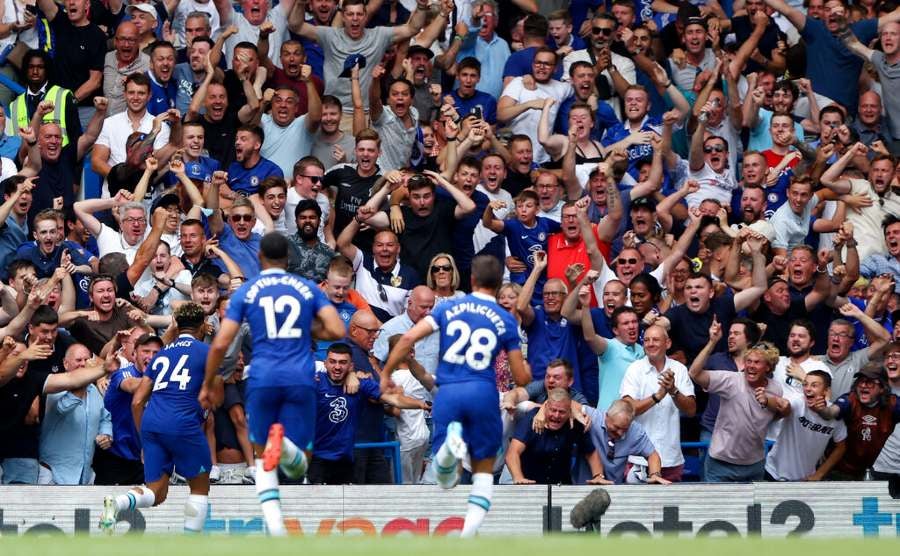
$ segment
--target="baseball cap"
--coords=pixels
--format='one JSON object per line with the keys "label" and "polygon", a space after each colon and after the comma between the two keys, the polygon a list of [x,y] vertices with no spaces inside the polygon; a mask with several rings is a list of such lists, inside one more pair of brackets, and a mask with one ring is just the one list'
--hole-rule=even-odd
{"label": "baseball cap", "polygon": [[164,194],[154,201],[151,208],[150,214],[152,214],[156,209],[161,207],[178,206],[180,205],[180,200],[177,194],[170,192]]}
{"label": "baseball cap", "polygon": [[647,208],[653,212],[656,208],[656,202],[653,198],[646,196],[640,197],[632,201],[630,207],[633,210],[639,208]]}
{"label": "baseball cap", "polygon": [[158,19],[158,14],[155,8],[151,4],[147,3],[136,3],[138,4],[133,4],[127,7],[126,11],[129,15],[133,15],[134,11],[141,11],[151,15],[154,19]]}
{"label": "baseball cap", "polygon": [[410,46],[407,52],[407,58],[411,57],[416,54],[423,54],[429,59],[433,58],[434,54],[432,50],[424,47],[420,45],[414,45]]}
{"label": "baseball cap", "polygon": [[339,77],[343,78],[347,78],[351,77],[352,68],[358,63],[360,69],[365,68],[366,66],[366,57],[360,54],[352,54],[345,59],[343,70],[339,76]]}
{"label": "baseball cap", "polygon": [[158,336],[154,334],[149,333],[145,333],[140,336],[135,342],[135,347],[139,347],[147,344],[152,342],[156,342],[164,346],[165,344],[162,339]]}
{"label": "baseball cap", "polygon": [[885,386],[887,383],[887,379],[885,371],[879,363],[870,363],[854,374],[854,382],[863,378],[879,381]]}

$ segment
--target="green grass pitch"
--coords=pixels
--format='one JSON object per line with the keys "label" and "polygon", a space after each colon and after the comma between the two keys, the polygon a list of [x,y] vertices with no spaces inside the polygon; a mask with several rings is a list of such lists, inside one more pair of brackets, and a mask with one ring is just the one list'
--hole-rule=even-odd
{"label": "green grass pitch", "polygon": [[337,537],[272,539],[261,537],[238,537],[216,536],[193,537],[148,535],[141,537],[12,537],[0,538],[0,554],[7,556],[240,556],[263,554],[267,556],[328,555],[398,556],[402,555],[455,556],[462,554],[483,554],[493,556],[530,556],[540,554],[590,554],[586,550],[620,551],[615,554],[655,554],[663,556],[777,556],[817,556],[840,553],[861,554],[868,556],[896,556],[900,547],[898,540],[802,539],[611,539],[585,534],[536,537],[483,537],[475,539],[407,537],[379,538],[368,537],[342,538]]}

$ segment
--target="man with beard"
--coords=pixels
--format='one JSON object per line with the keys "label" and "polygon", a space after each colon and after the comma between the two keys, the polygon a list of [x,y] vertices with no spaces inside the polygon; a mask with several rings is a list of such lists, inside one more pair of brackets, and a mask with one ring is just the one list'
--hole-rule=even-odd
{"label": "man with beard", "polygon": [[[766,287],[766,268],[765,256],[761,251],[765,238],[751,236],[747,241],[751,251],[753,260],[752,275],[752,286],[735,294],[729,291],[716,298],[711,278],[702,274],[695,274],[688,278],[684,288],[685,304],[674,307],[665,313],[665,318],[669,320],[674,349],[680,349],[684,351],[688,361],[692,361],[703,347],[708,336],[709,325],[714,319],[724,327],[729,327],[739,311],[744,310],[764,294]],[[715,351],[723,351],[726,347],[726,342],[720,342]]]}
{"label": "man with beard", "polygon": [[[660,455],[662,467],[661,472],[663,478],[675,482],[680,482],[683,474],[684,458],[681,449],[680,421],[679,416],[693,417],[696,411],[694,388],[685,365],[666,356],[666,351],[672,346],[667,332],[662,326],[651,326],[644,332],[643,339],[645,357],[628,364],[622,379],[619,392],[622,398],[630,403],[635,411],[636,421],[642,425]],[[645,465],[645,461],[633,462],[639,466]]]}
{"label": "man with beard", "polygon": [[[134,320],[140,320],[144,316],[138,311],[119,306],[116,302],[116,296],[115,279],[109,275],[99,274],[94,276],[89,287],[89,294],[93,308],[86,312],[76,312],[77,316],[87,312],[86,316],[78,316],[67,325],[67,329],[75,340],[85,345],[94,353],[100,353],[105,344],[114,337],[117,332],[132,327]],[[60,321],[67,322],[75,315],[69,313],[61,316]]]}
{"label": "man with beard", "polygon": [[861,480],[874,463],[900,420],[900,404],[897,396],[890,392],[885,373],[880,364],[871,363],[855,374],[852,391],[842,395],[832,405],[828,405],[825,396],[818,397],[812,408],[824,419],[840,419],[846,424],[848,431],[847,447],[843,458],[829,475],[830,480]]}
{"label": "man with beard", "polygon": [[[789,398],[792,414],[781,422],[781,428],[774,445],[767,455],[766,464],[767,479],[777,481],[818,481],[824,479],[845,454],[847,433],[846,425],[840,420],[823,419],[813,408],[824,400],[827,408],[832,397],[831,386],[831,376],[827,371],[813,370],[808,373],[802,382],[802,395]],[[830,443],[834,444],[827,458],[822,460]]]}
{"label": "man with beard", "polygon": [[[408,205],[400,208],[406,228],[398,235],[405,261],[412,266],[420,276],[427,276],[432,258],[439,253],[448,253],[453,250],[454,230],[469,215],[476,211],[476,202],[456,186],[437,173],[427,171],[423,174],[416,174],[407,179]],[[400,172],[394,171],[385,176],[388,182],[360,210],[359,219],[378,229],[389,228],[390,221],[387,213],[378,209],[391,191],[401,182]],[[446,194],[437,195],[436,183],[440,185]],[[471,186],[473,191],[477,177],[476,173]]]}
{"label": "man with beard", "polygon": [[897,94],[897,82],[898,76],[890,69],[900,61],[900,22],[888,22],[883,25],[879,25],[879,42],[882,50],[872,50],[860,42],[853,32],[841,35],[841,39],[846,47],[856,55],[873,64],[879,76],[879,80],[883,85],[882,91],[885,100],[888,128],[884,134],[893,140],[889,146],[892,153],[900,153],[900,145],[896,142],[900,141],[900,98]]}
{"label": "man with beard", "polygon": [[[589,103],[590,96],[594,95],[596,72],[593,65],[586,61],[575,61],[569,68],[569,78],[574,94],[563,101],[559,106],[553,132],[567,136],[569,132],[569,113],[574,103]],[[607,129],[619,123],[616,113],[607,102],[599,102],[594,117],[594,124],[590,135],[592,140],[600,141]]]}
{"label": "man with beard", "polygon": [[123,112],[126,108],[124,84],[126,76],[136,73],[144,73],[148,71],[150,62],[149,56],[140,51],[138,44],[138,32],[134,22],[124,21],[116,29],[113,41],[115,48],[104,56],[103,92],[110,104],[108,112],[110,116]]}
{"label": "man with beard", "polygon": [[323,171],[326,172],[336,165],[345,162],[349,163],[356,162],[354,136],[340,130],[342,114],[342,105],[339,99],[332,95],[325,95],[321,101],[321,118],[318,131],[314,134],[311,155],[317,159],[323,167]]}
{"label": "man with beard", "polygon": [[175,68],[175,47],[167,41],[155,41],[150,48],[150,67],[147,73],[150,81],[150,96],[147,106],[147,112],[154,116],[160,115],[171,109],[175,108],[178,86],[177,81],[173,79],[173,72]]}
{"label": "man with beard", "polygon": [[406,59],[401,63],[404,71],[402,76],[413,84],[413,105],[419,113],[419,123],[429,123],[439,118],[439,109],[441,105],[440,94],[435,95],[435,91],[440,92],[441,84],[440,79],[441,73],[435,71],[431,60],[435,54],[429,49],[419,45],[411,45],[406,52]]}
{"label": "man with beard", "polygon": [[275,28],[265,23],[261,28],[260,41],[257,45],[260,53],[261,65],[267,69],[268,77],[265,86],[276,90],[282,87],[287,87],[292,89],[296,92],[298,99],[296,106],[296,116],[301,116],[310,111],[311,96],[308,91],[309,83],[315,90],[317,101],[324,93],[324,82],[312,72],[312,67],[306,64],[306,54],[300,41],[294,40],[288,40],[283,43],[280,49],[280,59],[281,67],[275,66],[267,54],[268,37]]}
{"label": "man with beard", "polygon": [[[781,355],[773,372],[772,379],[781,385],[785,397],[789,399],[802,396],[803,380],[808,372],[816,369],[830,374],[828,367],[817,358],[812,357],[811,352],[812,348],[815,343],[815,330],[812,323],[805,319],[791,321],[786,343],[786,350],[787,356]],[[778,435],[771,428],[769,438],[774,440]],[[780,423],[774,429],[780,430]]]}
{"label": "man with beard", "polygon": [[[78,110],[71,91],[49,81],[52,60],[49,54],[41,50],[30,50],[24,56],[22,62],[26,90],[9,104],[10,115],[6,122],[6,134],[13,135],[21,128],[26,128],[37,122],[55,122],[60,126],[63,133],[62,147],[77,142],[82,130],[78,115]],[[39,110],[39,106],[45,100],[53,106],[51,111],[42,111],[36,120],[35,115]]]}
{"label": "man with beard", "polygon": [[[359,82],[362,90],[368,91],[372,88],[373,70],[379,64],[392,43],[408,40],[419,32],[424,25],[428,3],[422,0],[417,0],[417,7],[406,24],[390,27],[366,28],[367,10],[364,0],[345,0],[342,6],[342,28],[309,24],[304,19],[306,0],[298,0],[287,5],[280,4],[286,8],[295,7],[289,12],[290,30],[304,38],[315,41],[321,46],[324,54],[324,81],[326,85],[326,94],[332,94],[340,99],[345,109],[352,108],[351,85],[349,81],[340,77],[348,57],[352,54],[361,55],[366,62],[359,72]],[[442,6],[439,16],[445,20],[450,16]],[[364,109],[368,109],[369,97],[363,96]],[[343,125],[344,130],[350,126]]]}
{"label": "man with beard", "polygon": [[[766,192],[765,188],[754,186],[745,186],[735,191],[735,195],[739,194],[739,209],[733,218],[738,225],[749,226],[756,222],[765,220],[767,203]],[[758,156],[753,156],[757,160],[764,160],[764,157]]]}
{"label": "man with beard", "polygon": [[[334,166],[324,177],[324,185],[334,190],[334,233],[340,235],[350,222],[356,218],[358,209],[367,203],[371,196],[375,185],[381,177],[381,170],[377,164],[381,149],[381,140],[377,132],[371,129],[366,129],[356,135],[355,144],[356,165],[347,163]],[[371,248],[374,233],[368,230],[352,237],[353,244],[367,251]]]}
{"label": "man with beard", "polygon": [[527,134],[534,146],[533,160],[539,164],[549,161],[550,157],[538,141],[537,133],[538,125],[544,105],[544,99],[552,99],[556,101],[550,108],[550,121],[555,121],[559,105],[572,94],[572,88],[567,84],[553,79],[552,75],[557,63],[557,54],[552,50],[546,47],[536,50],[532,64],[531,78],[534,82],[534,87],[529,90],[522,77],[515,77],[504,89],[497,106],[497,117],[499,121],[507,123],[514,134]]}
{"label": "man with beard", "polygon": [[288,267],[291,272],[299,275],[315,283],[319,283],[325,279],[327,271],[335,253],[329,246],[319,240],[318,232],[321,216],[321,209],[315,200],[304,199],[297,204],[294,214],[297,232],[289,237],[290,243],[293,247]]}
{"label": "man with beard", "polygon": [[[413,148],[417,140],[419,113],[413,105],[413,84],[402,78],[393,81],[388,88],[388,105],[381,105],[381,82],[384,71],[381,67],[372,72],[372,81],[368,94],[368,105],[372,128],[376,131],[383,142],[378,164],[384,169],[401,169],[409,167]],[[366,128],[366,116],[363,110],[362,92],[359,85],[356,71],[351,75],[354,116],[353,132],[357,135]]]}
{"label": "man with beard", "polygon": [[716,65],[716,57],[712,49],[706,46],[707,42],[708,26],[706,19],[699,17],[691,17],[686,20],[683,29],[681,39],[685,57],[684,62],[680,63],[671,57],[668,60],[669,72],[672,77],[672,81],[680,90],[689,91],[694,88],[695,80],[698,73],[713,71]]}
{"label": "man with beard", "polygon": [[[773,86],[771,107],[764,106],[766,99],[766,90],[762,85],[751,88],[744,100],[742,107],[743,113],[742,118],[743,126],[750,129],[750,135],[748,147],[751,150],[762,151],[772,148],[775,135],[771,133],[772,121],[776,114],[786,114],[790,120],[788,127],[793,127],[795,137],[803,137],[804,131],[801,122],[794,121],[792,114],[797,100],[798,88],[791,82],[780,82]],[[751,81],[751,86],[756,84]]]}
{"label": "man with beard", "polygon": [[802,297],[792,298],[787,281],[774,275],[768,282],[768,287],[752,313],[753,319],[757,322],[766,324],[766,329],[762,339],[772,342],[782,353],[788,351],[788,339],[791,323],[799,319],[808,319],[811,311],[826,299],[830,292],[831,285],[828,273],[818,274],[815,283],[816,287]]}
{"label": "man with beard", "polygon": [[[222,167],[228,167],[234,159],[234,148],[236,131],[240,123],[237,116],[237,112],[229,110],[229,102],[226,88],[221,82],[213,82],[214,72],[207,71],[205,78],[193,96],[185,118],[185,122],[196,122],[203,126],[206,146],[210,157],[218,161]],[[204,112],[201,116],[201,107]]]}
{"label": "man with beard", "polygon": [[280,52],[282,43],[288,39],[288,17],[294,4],[293,0],[282,1],[271,9],[267,0],[242,0],[240,13],[234,9],[233,3],[229,0],[213,0],[219,15],[222,29],[235,26],[238,32],[225,41],[225,50],[226,60],[232,60],[237,46],[241,43],[248,42],[253,44],[257,43],[261,35],[263,26],[267,23],[273,27],[268,41],[269,45],[268,57],[274,60],[276,55]]}
{"label": "man with beard", "polygon": [[187,114],[194,94],[205,79],[208,71],[207,59],[213,46],[212,40],[207,37],[197,37],[187,49],[188,55],[188,61],[179,63],[175,66],[172,76],[172,80],[177,86],[175,101],[175,107],[183,114]]}
{"label": "man with beard", "polygon": [[94,95],[102,91],[103,61],[106,51],[106,34],[89,17],[90,0],[67,0],[64,12],[53,0],[41,0],[36,4],[50,23],[54,41],[53,74],[58,85],[73,92],[73,99],[79,108],[79,117],[84,128],[93,112],[92,102]]}
{"label": "man with beard", "polygon": [[699,185],[699,190],[688,195],[686,200],[689,207],[696,207],[703,201],[707,199],[715,199],[725,206],[730,202],[734,191],[738,186],[735,180],[734,168],[729,167],[729,144],[723,137],[712,135],[706,136],[705,122],[706,118],[701,115],[698,126],[691,139],[689,164],[690,170],[689,179],[696,180]]}
{"label": "man with beard", "polygon": [[[293,178],[287,192],[285,207],[285,214],[289,215],[294,214],[299,203],[304,200],[314,200],[322,211],[317,232],[319,240],[331,246],[335,244],[335,239],[333,233],[333,209],[327,196],[322,193],[325,169],[323,163],[314,156],[308,156],[300,159],[294,164],[292,174]],[[297,231],[296,222],[287,217],[285,223],[288,234],[293,234]]]}
{"label": "man with beard", "polygon": [[[877,19],[867,19],[848,25],[848,10],[844,0],[826,0],[824,7],[824,21],[806,17],[802,11],[790,6],[782,0],[766,0],[767,5],[784,15],[799,30],[807,46],[806,72],[816,93],[839,103],[850,111],[850,115],[855,115],[858,105],[857,101],[859,92],[856,81],[862,68],[863,61],[857,57],[841,42],[841,37],[852,32],[863,44],[869,44],[878,35],[878,30],[888,24],[900,20],[900,11],[896,10]],[[821,106],[828,103],[818,102]]]}
{"label": "man with beard", "polygon": [[884,220],[882,226],[884,241],[887,247],[886,253],[881,252],[875,253],[863,260],[860,266],[860,275],[870,279],[876,276],[887,274],[893,275],[895,282],[900,278],[900,219],[892,215],[887,215]]}
{"label": "man with beard", "polygon": [[864,262],[872,255],[881,254],[887,251],[881,226],[886,216],[900,212],[900,197],[892,189],[891,185],[895,172],[895,160],[889,155],[878,155],[871,162],[868,174],[868,180],[844,177],[845,171],[855,156],[866,156],[868,149],[863,143],[857,143],[848,150],[822,174],[821,183],[836,193],[843,195],[848,194],[865,196],[873,202],[869,205],[848,212],[847,220],[853,224],[860,260]]}
{"label": "man with beard", "polygon": [[590,30],[590,42],[586,49],[573,51],[563,58],[563,68],[564,76],[571,76],[571,67],[578,61],[589,62],[594,68],[597,77],[598,97],[613,107],[617,115],[619,114],[618,99],[624,96],[624,91],[621,87],[636,84],[635,66],[631,59],[611,51],[611,46],[618,24],[616,18],[610,14],[597,11],[592,18]]}
{"label": "man with beard", "polygon": [[[724,351],[717,351],[710,356],[704,367],[708,371],[714,369],[735,372],[742,372],[744,368],[744,359],[748,349],[759,341],[761,336],[760,328],[755,321],[742,317],[737,317],[729,328],[726,344],[728,348]],[[720,396],[711,392],[708,396],[706,406],[700,418],[700,440],[706,442],[710,441],[717,417],[720,404]]]}
{"label": "man with beard", "polygon": [[235,161],[228,166],[228,186],[232,195],[237,196],[248,197],[258,193],[260,183],[271,175],[282,179],[284,174],[278,165],[261,155],[261,149],[264,142],[265,134],[260,126],[244,125],[237,129],[234,143]]}
{"label": "man with beard", "polygon": [[301,116],[297,116],[296,106],[299,100],[294,88],[283,85],[277,87],[271,94],[271,113],[261,115],[261,123],[265,139],[260,152],[261,156],[277,165],[281,171],[281,176],[290,176],[297,160],[309,155],[312,149],[313,135],[317,128],[321,112],[321,107],[318,94],[310,78],[310,66],[304,66],[300,78],[306,82],[308,105],[308,112]]}
{"label": "man with beard", "polygon": [[[854,304],[848,303],[839,308],[842,315],[849,319],[854,319],[863,325],[868,341],[868,346],[851,352],[856,336],[856,328],[850,320],[836,319],[829,324],[826,351],[822,360],[829,369],[832,378],[831,401],[843,394],[849,392],[854,375],[868,364],[870,360],[877,359],[891,340],[890,333],[876,321]],[[891,364],[886,355],[886,364]]]}

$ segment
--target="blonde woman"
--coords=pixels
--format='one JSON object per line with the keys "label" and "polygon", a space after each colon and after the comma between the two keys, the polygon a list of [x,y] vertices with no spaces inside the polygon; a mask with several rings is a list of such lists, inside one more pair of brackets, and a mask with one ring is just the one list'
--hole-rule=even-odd
{"label": "blonde woman", "polygon": [[[522,289],[521,285],[511,282],[506,282],[499,289],[497,295],[497,301],[499,305],[511,313],[519,324],[518,330],[523,358],[527,358],[527,336],[521,326],[521,319],[516,308],[517,302]],[[495,361],[495,370],[496,382],[498,390],[501,394],[515,387],[508,364],[508,360],[505,351],[501,351],[498,355]]]}
{"label": "blonde woman", "polygon": [[439,253],[432,258],[428,270],[428,275],[426,278],[426,285],[435,293],[435,305],[448,300],[462,297],[466,294],[459,290],[460,275],[454,259],[452,255],[445,253]]}

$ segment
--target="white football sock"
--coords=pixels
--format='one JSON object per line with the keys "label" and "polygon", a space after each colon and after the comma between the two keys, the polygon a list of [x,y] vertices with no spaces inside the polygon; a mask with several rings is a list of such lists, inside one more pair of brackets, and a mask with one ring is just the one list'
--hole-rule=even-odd
{"label": "white football sock", "polygon": [[490,508],[493,488],[493,475],[488,473],[475,473],[473,476],[473,485],[468,499],[467,512],[461,534],[461,538],[471,538],[476,534]]}
{"label": "white football sock", "polygon": [[282,536],[286,535],[280,504],[280,496],[277,469],[265,472],[262,459],[256,459],[256,490],[261,506],[268,531],[270,536]]}

